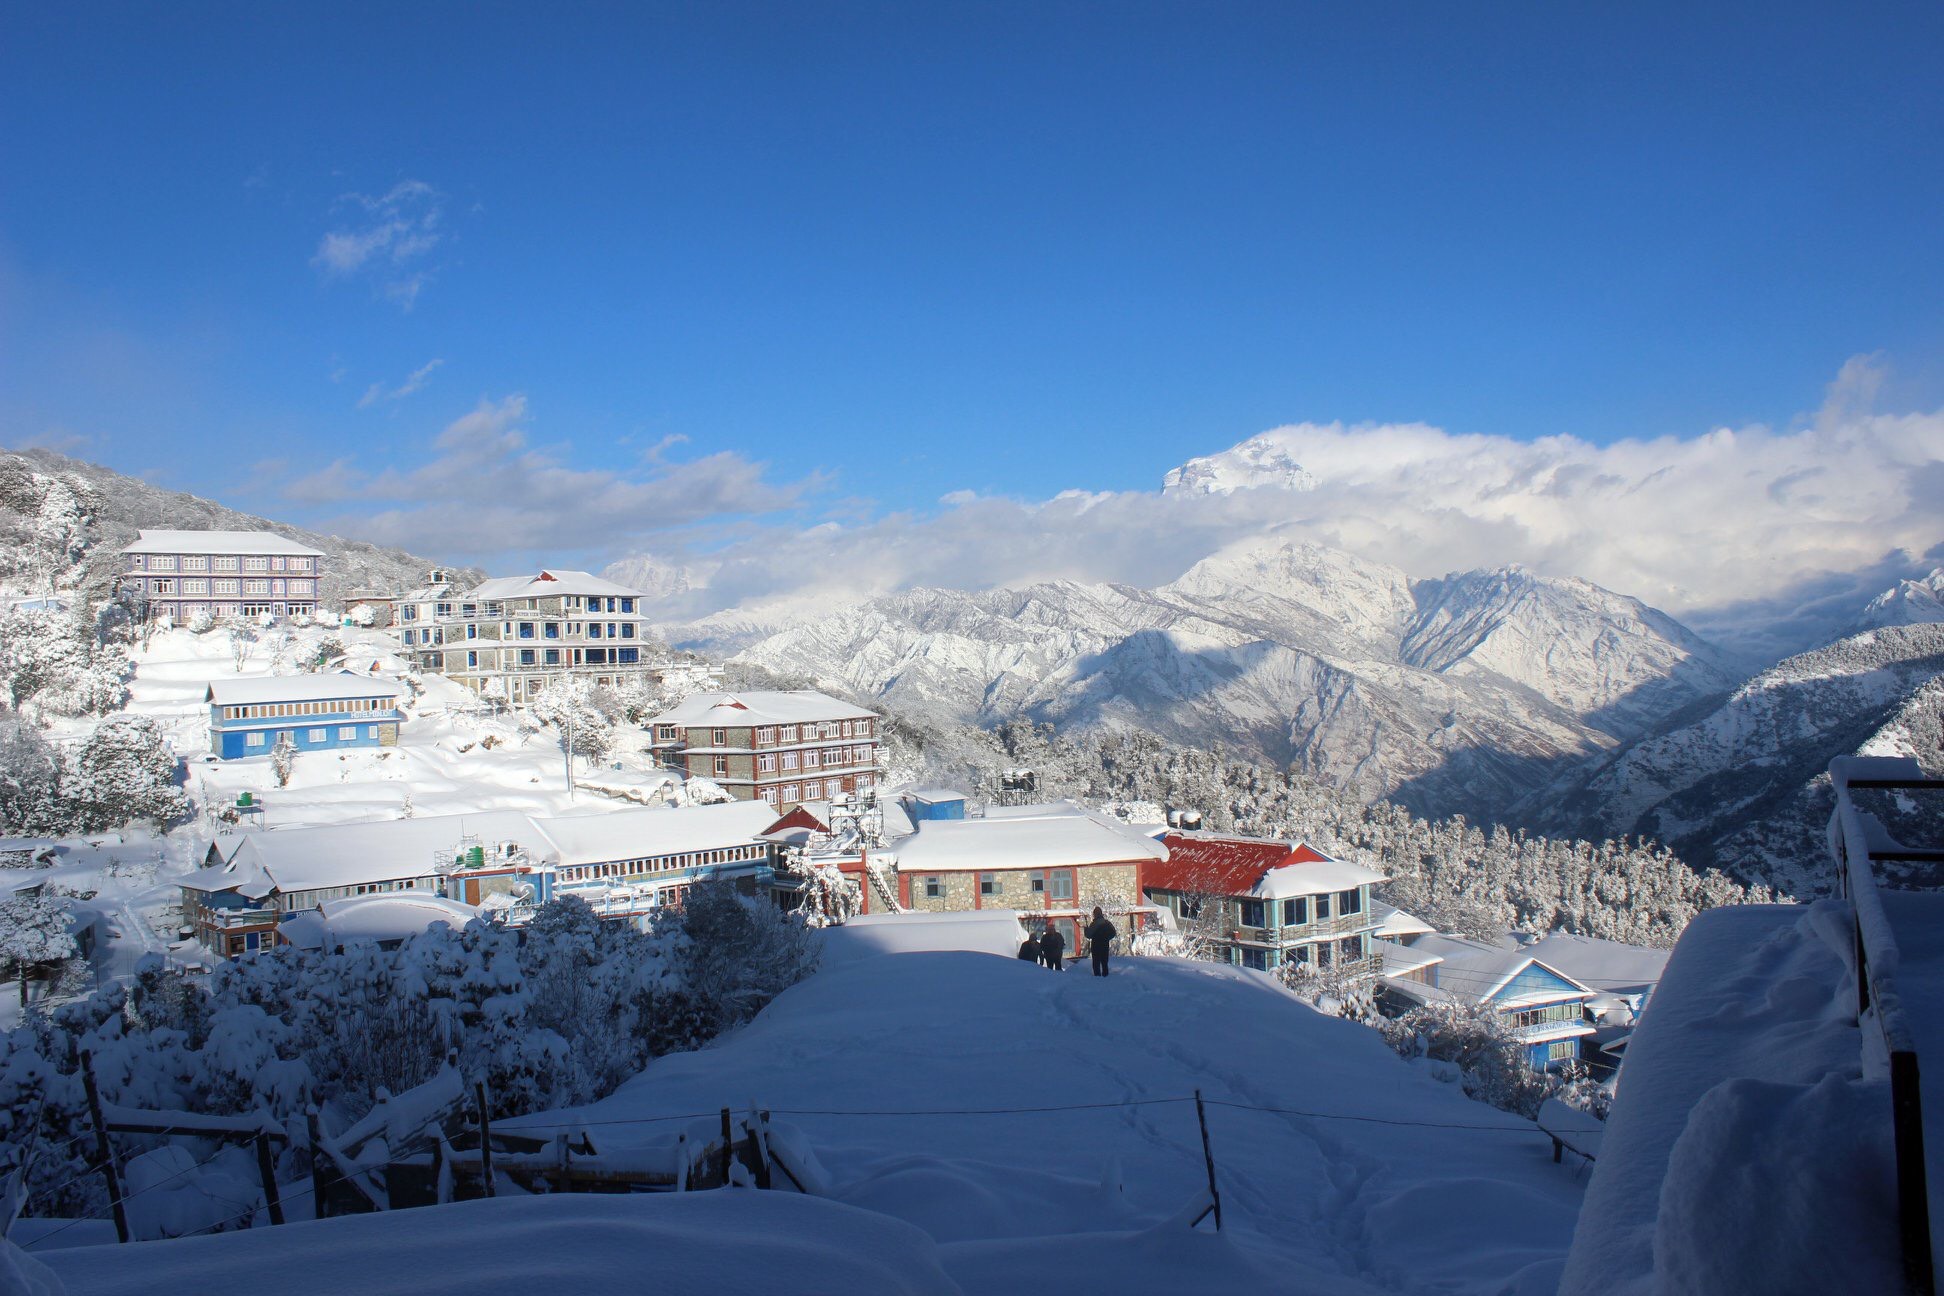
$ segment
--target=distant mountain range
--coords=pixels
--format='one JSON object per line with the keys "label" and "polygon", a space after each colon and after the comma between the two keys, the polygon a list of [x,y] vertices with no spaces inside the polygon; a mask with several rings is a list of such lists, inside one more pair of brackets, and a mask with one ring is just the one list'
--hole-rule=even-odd
{"label": "distant mountain range", "polygon": [[[1312,544],[1266,541],[1224,550],[1158,589],[1063,582],[976,592],[921,588],[865,601],[761,635],[735,658],[780,674],[806,676],[943,721],[989,723],[1021,716],[1072,727],[1141,727],[1176,741],[1291,764],[1370,797],[1389,796],[1424,812],[1464,811],[1496,818],[1561,766],[1614,749],[1672,711],[1732,687],[1736,676],[1719,655],[1665,614],[1582,581],[1544,578],[1516,568],[1415,581],[1394,568]],[[723,614],[670,632],[677,644],[707,649],[750,627]]]}

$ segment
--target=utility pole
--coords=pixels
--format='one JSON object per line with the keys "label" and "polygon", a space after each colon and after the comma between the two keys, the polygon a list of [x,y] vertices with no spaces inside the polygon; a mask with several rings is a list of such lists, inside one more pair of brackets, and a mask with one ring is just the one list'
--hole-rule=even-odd
{"label": "utility pole", "polygon": [[574,800],[574,784],[572,768],[573,756],[573,713],[570,707],[563,717],[563,725],[565,734],[564,755],[567,789],[570,801]]}

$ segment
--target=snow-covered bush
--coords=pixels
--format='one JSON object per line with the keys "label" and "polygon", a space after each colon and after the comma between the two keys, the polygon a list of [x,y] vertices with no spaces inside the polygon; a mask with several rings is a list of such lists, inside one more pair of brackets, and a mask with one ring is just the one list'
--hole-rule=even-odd
{"label": "snow-covered bush", "polygon": [[569,677],[551,683],[531,702],[530,715],[535,722],[561,729],[564,743],[571,728],[572,754],[595,760],[603,759],[612,747],[614,719],[621,711],[612,693],[581,677]]}
{"label": "snow-covered bush", "polygon": [[359,603],[352,606],[348,611],[347,615],[353,625],[362,628],[370,628],[374,626],[378,619],[377,609],[368,603]]}
{"label": "snow-covered bush", "polygon": [[246,623],[234,622],[227,628],[226,641],[233,668],[240,674],[254,655],[258,638],[256,631]]}
{"label": "snow-covered bush", "polygon": [[0,976],[19,979],[21,1000],[25,1004],[27,974],[34,971],[45,970],[74,958],[79,952],[68,928],[68,908],[57,899],[34,895],[0,901]]}
{"label": "snow-covered bush", "polygon": [[208,605],[202,605],[195,608],[187,614],[184,624],[187,630],[199,636],[206,634],[216,626],[218,620],[213,610]]}
{"label": "snow-covered bush", "polygon": [[862,911],[862,897],[859,889],[834,863],[818,860],[808,860],[796,869],[804,884],[798,911],[807,927],[818,928],[842,924]]}
{"label": "snow-covered bush", "polygon": [[273,771],[279,788],[287,787],[293,771],[297,748],[289,733],[284,731],[279,736],[270,753]]}
{"label": "snow-covered bush", "polygon": [[1531,1119],[1537,1115],[1540,1105],[1559,1088],[1560,1080],[1530,1066],[1527,1047],[1518,1040],[1496,1011],[1489,1006],[1425,1005],[1394,1019],[1379,1018],[1372,1022],[1401,1057],[1424,1057],[1451,1064],[1459,1071],[1460,1085],[1468,1097]]}
{"label": "snow-covered bush", "polygon": [[60,764],[55,752],[39,730],[14,713],[0,713],[0,831],[17,834],[36,835],[60,831],[65,823],[65,814],[60,802]]}
{"label": "snow-covered bush", "polygon": [[341,639],[333,635],[326,637],[319,642],[314,653],[303,664],[305,670],[311,672],[323,671],[333,662],[346,657],[347,647]]}
{"label": "snow-covered bush", "polygon": [[1292,993],[1325,1014],[1368,1023],[1379,1018],[1371,977],[1350,975],[1335,966],[1319,967],[1306,963],[1286,963],[1277,969],[1278,980]]}
{"label": "snow-covered bush", "polygon": [[751,1018],[773,998],[814,970],[819,951],[800,916],[784,912],[765,900],[742,895],[727,881],[709,880],[692,886],[679,913],[664,912],[657,920],[655,934],[673,936],[672,954],[680,982],[722,1030]]}
{"label": "snow-covered bush", "polygon": [[122,652],[105,645],[97,645],[66,671],[54,676],[36,699],[44,710],[53,714],[74,717],[107,714],[124,706],[129,696],[128,680],[132,672],[132,664]]}
{"label": "snow-covered bush", "polygon": [[117,650],[94,642],[93,622],[53,609],[0,609],[0,678],[14,707],[35,699],[52,712],[71,715],[100,714],[118,707],[126,700],[127,659]]}
{"label": "snow-covered bush", "polygon": [[157,722],[148,716],[114,715],[101,721],[81,747],[61,787],[65,813],[82,832],[101,831],[141,820],[166,827],[184,818],[189,808],[185,794],[175,785],[176,761]]}

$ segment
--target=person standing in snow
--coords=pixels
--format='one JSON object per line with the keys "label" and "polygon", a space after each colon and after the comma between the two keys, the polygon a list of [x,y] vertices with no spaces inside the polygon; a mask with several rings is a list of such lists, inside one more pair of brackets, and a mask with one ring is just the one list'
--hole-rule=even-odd
{"label": "person standing in snow", "polygon": [[1036,934],[1029,932],[1019,948],[1017,956],[1020,960],[1043,962],[1043,947]]}
{"label": "person standing in snow", "polygon": [[1111,952],[1111,943],[1117,935],[1117,929],[1105,916],[1101,908],[1097,905],[1092,912],[1092,920],[1086,928],[1084,933],[1089,943],[1093,975],[1103,977],[1109,975],[1108,965]]}
{"label": "person standing in snow", "polygon": [[1049,924],[1040,939],[1041,960],[1044,965],[1054,971],[1063,971],[1064,938],[1056,926]]}

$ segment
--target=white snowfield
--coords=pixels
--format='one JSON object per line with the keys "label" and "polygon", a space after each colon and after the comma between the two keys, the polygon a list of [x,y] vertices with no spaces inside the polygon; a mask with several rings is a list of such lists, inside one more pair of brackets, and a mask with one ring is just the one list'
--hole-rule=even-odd
{"label": "white snowfield", "polygon": [[[892,953],[829,967],[783,995],[749,1026],[702,1052],[666,1056],[601,1103],[503,1124],[582,1128],[602,1150],[655,1145],[670,1125],[633,1122],[757,1105],[794,1130],[818,1160],[836,1200],[916,1225],[937,1241],[940,1261],[964,1292],[1552,1292],[1575,1223],[1584,1172],[1551,1162],[1550,1142],[1530,1123],[1475,1102],[1396,1056],[1367,1028],[1314,1013],[1260,973],[1171,959],[1121,959],[1107,980],[980,953]],[[1220,1238],[1188,1231],[1207,1189],[1192,1093],[1204,1092],[1227,1230]],[[792,1275],[786,1290],[827,1290],[811,1270]]]}
{"label": "white snowfield", "polygon": [[928,1236],[884,1216],[794,1194],[733,1191],[647,1197],[585,1194],[479,1200],[441,1208],[354,1216],[183,1240],[80,1248],[37,1257],[65,1284],[68,1296],[148,1296],[160,1292],[273,1289],[281,1296],[383,1296],[533,1296],[537,1292],[620,1293],[642,1291],[738,1296],[826,1293],[830,1296],[946,1296],[955,1290]]}

